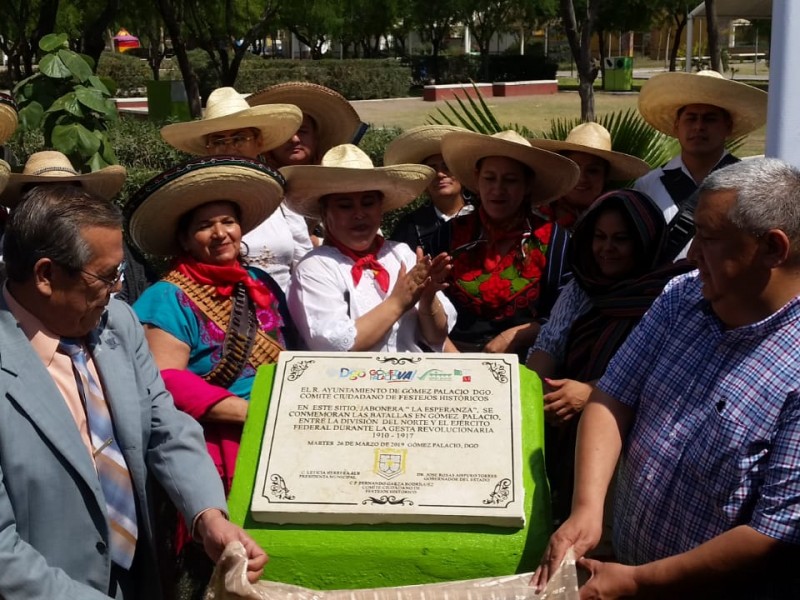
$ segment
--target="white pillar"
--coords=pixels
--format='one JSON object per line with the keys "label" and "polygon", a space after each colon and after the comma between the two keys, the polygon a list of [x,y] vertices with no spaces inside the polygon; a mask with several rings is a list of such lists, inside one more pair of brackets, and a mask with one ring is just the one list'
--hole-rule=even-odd
{"label": "white pillar", "polygon": [[686,33],[685,72],[692,72],[693,39],[694,16],[690,13],[687,20]]}
{"label": "white pillar", "polygon": [[795,62],[800,54],[800,37],[796,33],[800,27],[800,2],[785,0],[777,0],[772,3],[772,22],[768,114],[765,155],[779,158],[800,168],[800,113],[797,109],[797,99],[800,95],[800,73]]}
{"label": "white pillar", "polygon": [[471,48],[471,41],[470,30],[469,28],[465,23],[464,28],[464,51],[465,55],[469,56]]}

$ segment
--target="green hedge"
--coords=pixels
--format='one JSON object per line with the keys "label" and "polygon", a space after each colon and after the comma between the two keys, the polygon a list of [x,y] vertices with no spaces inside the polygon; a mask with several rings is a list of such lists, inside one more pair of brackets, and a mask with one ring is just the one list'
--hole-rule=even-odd
{"label": "green hedge", "polygon": [[[455,56],[439,56],[437,61],[431,56],[415,56],[409,61],[414,85],[426,85],[434,81],[439,84],[467,83],[471,81],[482,82],[494,82],[540,80],[551,80],[556,78],[557,63],[541,55],[489,55],[484,63],[480,56],[467,55]],[[436,75],[438,65],[438,78]]]}
{"label": "green hedge", "polygon": [[108,52],[103,52],[98,63],[97,72],[99,76],[108,77],[114,80],[118,87],[116,97],[146,96],[146,82],[152,79],[152,72],[145,60],[124,54]]}

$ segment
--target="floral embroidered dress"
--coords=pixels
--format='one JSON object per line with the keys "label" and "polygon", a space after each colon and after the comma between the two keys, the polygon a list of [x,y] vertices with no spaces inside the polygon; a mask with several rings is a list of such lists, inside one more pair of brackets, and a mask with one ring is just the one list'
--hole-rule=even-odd
{"label": "floral embroidered dress", "polygon": [[[172,393],[177,407],[200,421],[210,408],[226,397],[236,396],[249,400],[256,369],[248,362],[239,377],[226,389],[207,382],[201,377],[210,372],[221,360],[225,331],[207,317],[177,285],[162,280],[149,287],[136,302],[133,307],[142,323],[163,330],[188,346],[190,350],[187,370],[168,369],[161,371],[167,388]],[[297,336],[290,318],[283,293],[273,279],[256,268],[249,268],[250,275],[267,286],[272,295],[272,306],[268,308],[257,307],[256,313],[261,329],[284,347],[297,348]],[[220,474],[227,492],[231,483],[241,435],[241,426],[233,423],[203,422],[204,430],[208,450]]]}
{"label": "floral embroidered dress", "polygon": [[[540,295],[542,280],[553,224],[534,213],[521,217],[516,224],[505,230],[496,230],[490,225],[484,211],[480,210],[448,222],[450,229],[449,250],[453,258],[453,267],[446,293],[458,310],[458,320],[449,337],[464,351],[479,351],[487,342],[506,329],[532,321],[537,315],[536,305]],[[498,250],[510,241],[512,246],[503,253]]]}

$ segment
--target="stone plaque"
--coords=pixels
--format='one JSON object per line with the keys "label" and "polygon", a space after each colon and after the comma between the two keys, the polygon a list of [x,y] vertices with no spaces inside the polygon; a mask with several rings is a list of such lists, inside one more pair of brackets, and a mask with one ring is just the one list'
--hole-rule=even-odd
{"label": "stone plaque", "polygon": [[253,494],[252,515],[255,520],[272,523],[472,523],[514,527],[524,527],[518,363],[516,355],[282,352],[277,368]]}

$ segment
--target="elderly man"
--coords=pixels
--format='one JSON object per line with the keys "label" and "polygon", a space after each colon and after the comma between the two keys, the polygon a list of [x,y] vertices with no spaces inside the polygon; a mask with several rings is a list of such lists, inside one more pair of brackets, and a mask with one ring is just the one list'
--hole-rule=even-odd
{"label": "elderly man", "polygon": [[0,299],[0,558],[0,597],[10,599],[106,598],[143,599],[160,597],[154,543],[149,476],[161,483],[213,560],[218,558],[227,542],[240,539],[249,550],[251,578],[259,577],[267,556],[242,530],[225,519],[226,503],[219,477],[206,451],[201,429],[194,420],[176,410],[152,360],[139,323],[126,304],[109,298],[118,288],[124,264],[120,213],[112,204],[77,186],[52,185],[35,187],[12,212],[5,237],[5,257],[8,277]]}
{"label": "elderly man", "polygon": [[715,71],[702,71],[696,74],[677,72],[664,73],[651,78],[642,88],[638,103],[642,118],[656,129],[679,140],[681,152],[664,166],[653,170],[636,181],[634,188],[651,196],[661,208],[669,225],[669,252],[675,257],[684,257],[693,233],[692,214],[696,200],[695,192],[709,172],[740,161],[725,150],[726,141],[749,133],[766,123],[767,94],[749,85],[726,79]]}
{"label": "elderly man", "polygon": [[800,283],[800,171],[774,159],[752,159],[710,174],[703,183],[695,216],[697,232],[688,256],[699,269],[672,281],[611,362],[585,410],[580,426],[576,464],[576,487],[571,516],[553,536],[534,580],[540,584],[552,572],[571,544],[579,557],[595,546],[600,536],[604,498],[618,459],[622,453],[614,511],[614,549],[620,564],[582,560],[593,576],[581,591],[581,598],[652,597],[799,598],[795,570],[769,569],[797,558],[800,541]]}

